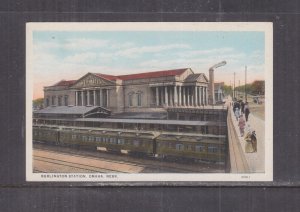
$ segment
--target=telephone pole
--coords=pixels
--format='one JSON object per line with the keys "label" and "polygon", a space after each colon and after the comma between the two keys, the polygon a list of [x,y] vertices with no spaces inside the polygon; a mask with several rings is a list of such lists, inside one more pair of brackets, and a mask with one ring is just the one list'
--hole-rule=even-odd
{"label": "telephone pole", "polygon": [[238,90],[238,98],[240,95],[240,89],[241,91],[240,86],[240,81],[239,79],[239,83],[238,87],[239,85]]}
{"label": "telephone pole", "polygon": [[234,73],[234,81],[233,94],[234,100],[235,98],[235,71]]}

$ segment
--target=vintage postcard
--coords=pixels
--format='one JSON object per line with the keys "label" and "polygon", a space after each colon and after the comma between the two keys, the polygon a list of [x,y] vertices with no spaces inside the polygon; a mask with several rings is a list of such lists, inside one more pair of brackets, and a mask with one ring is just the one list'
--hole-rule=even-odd
{"label": "vintage postcard", "polygon": [[181,181],[185,182],[218,181],[273,181],[273,32],[272,23],[246,22],[192,23],[127,23],[27,23],[26,30],[26,181],[103,182],[168,182]]}

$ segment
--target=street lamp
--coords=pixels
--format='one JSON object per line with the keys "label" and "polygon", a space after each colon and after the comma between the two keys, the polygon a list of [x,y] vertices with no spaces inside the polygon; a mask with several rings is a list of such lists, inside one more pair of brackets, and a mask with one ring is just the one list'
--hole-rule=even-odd
{"label": "street lamp", "polygon": [[226,65],[226,61],[222,61],[222,62],[216,64],[210,68],[209,69],[209,94],[208,96],[209,104],[213,105],[215,104],[214,87],[214,69],[215,69],[222,66]]}

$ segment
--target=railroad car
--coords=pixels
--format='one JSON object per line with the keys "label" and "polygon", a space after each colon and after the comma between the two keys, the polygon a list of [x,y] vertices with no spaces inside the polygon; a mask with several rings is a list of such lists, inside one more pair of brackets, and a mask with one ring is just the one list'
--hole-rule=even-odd
{"label": "railroad car", "polygon": [[33,140],[45,143],[58,144],[60,140],[59,135],[59,129],[58,127],[44,126],[33,126]]}
{"label": "railroad car", "polygon": [[185,158],[192,159],[196,161],[205,161],[225,163],[225,156],[226,155],[225,151],[226,145],[225,146],[226,136],[216,135],[207,135],[191,134],[169,133],[161,133],[156,139],[156,153],[158,157],[167,158]]}
{"label": "railroad car", "polygon": [[109,151],[118,151],[125,150],[130,153],[140,153],[148,155],[154,155],[160,158],[180,158],[191,159],[196,161],[225,162],[226,150],[226,136],[222,135],[207,135],[188,133],[166,132],[139,131],[135,130],[123,130],[98,128],[76,127],[35,126],[33,129],[33,140],[48,143],[53,143],[61,145],[82,146],[96,148],[104,148]]}
{"label": "railroad car", "polygon": [[[142,153],[152,155],[153,153],[155,133],[143,131],[125,130],[121,131],[121,132],[117,130],[88,128],[82,128],[60,127],[62,128],[47,129],[47,131],[42,128],[35,128],[34,133],[38,135],[43,135],[42,141],[52,142],[53,141],[62,145],[81,146],[88,146],[97,148],[98,147],[103,147],[110,151],[118,151],[125,150],[131,153]],[[35,140],[41,141],[41,137],[34,137],[34,141]],[[51,134],[53,136],[48,136]]]}

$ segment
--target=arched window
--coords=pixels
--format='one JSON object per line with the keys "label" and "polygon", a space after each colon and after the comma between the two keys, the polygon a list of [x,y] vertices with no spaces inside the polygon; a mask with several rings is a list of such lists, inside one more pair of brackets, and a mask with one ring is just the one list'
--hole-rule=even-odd
{"label": "arched window", "polygon": [[133,92],[130,92],[128,95],[128,103],[131,108],[133,105]]}

